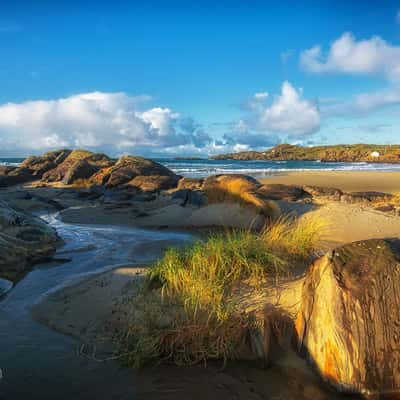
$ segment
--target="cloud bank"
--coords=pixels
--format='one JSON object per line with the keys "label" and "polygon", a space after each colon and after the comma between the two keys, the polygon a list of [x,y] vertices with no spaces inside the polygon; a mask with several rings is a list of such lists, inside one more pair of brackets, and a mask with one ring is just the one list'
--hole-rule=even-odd
{"label": "cloud bank", "polygon": [[185,147],[200,149],[210,144],[211,139],[201,126],[189,118],[184,119],[177,113],[168,108],[157,107],[149,108],[146,104],[151,99],[147,96],[132,97],[124,93],[114,93],[92,92],[49,101],[30,101],[22,103],[9,103],[0,105],[0,148],[7,153],[22,154],[30,152],[41,152],[45,150],[63,147],[81,147],[113,153],[136,152],[141,154],[171,152],[176,148],[182,151]]}

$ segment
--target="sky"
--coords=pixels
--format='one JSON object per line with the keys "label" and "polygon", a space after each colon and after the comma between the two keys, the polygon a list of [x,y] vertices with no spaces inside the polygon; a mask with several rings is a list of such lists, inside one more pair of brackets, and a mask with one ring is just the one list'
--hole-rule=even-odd
{"label": "sky", "polygon": [[308,145],[346,143],[400,143],[400,2],[384,1],[200,1],[136,1],[4,1],[0,1],[0,157],[25,156],[63,147],[80,147],[115,155],[131,153],[149,156],[204,155],[253,149],[260,150],[281,143]]}

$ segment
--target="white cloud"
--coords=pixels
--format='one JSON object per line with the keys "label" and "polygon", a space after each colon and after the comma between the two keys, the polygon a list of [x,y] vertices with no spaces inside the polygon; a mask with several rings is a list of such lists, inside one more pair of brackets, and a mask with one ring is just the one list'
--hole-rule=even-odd
{"label": "white cloud", "polygon": [[332,43],[327,53],[323,54],[321,46],[315,46],[302,52],[300,58],[301,65],[307,70],[314,73],[342,73],[366,75],[374,74],[383,76],[391,80],[396,80],[400,79],[400,47],[391,45],[378,36],[374,36],[369,39],[366,39],[357,41],[351,32],[346,32]]}
{"label": "white cloud", "polygon": [[260,131],[280,133],[285,133],[291,136],[299,136],[313,133],[320,128],[320,117],[319,110],[313,102],[302,98],[302,90],[297,90],[286,80],[282,86],[280,95],[274,99],[271,105],[265,105],[256,116],[255,121],[255,128]]}
{"label": "white cloud", "polygon": [[167,149],[171,151],[175,147],[191,145],[198,147],[206,146],[210,141],[209,136],[202,130],[200,125],[192,124],[188,130],[179,114],[168,108],[155,107],[153,108],[145,107],[146,103],[151,99],[147,96],[130,97],[124,93],[113,93],[91,92],[54,100],[42,101],[30,101],[22,103],[9,103],[0,105],[0,138],[2,150],[15,153],[40,152],[53,148],[66,147],[82,147],[105,151],[110,153],[119,152],[162,152]]}
{"label": "white cloud", "polygon": [[385,107],[396,105],[400,104],[400,90],[394,87],[372,92],[361,93],[354,96],[345,102],[340,100],[325,102],[321,102],[321,110],[324,115],[329,116],[361,116],[368,115]]}
{"label": "white cloud", "polygon": [[266,92],[260,92],[256,93],[247,100],[242,108],[246,111],[245,115],[234,123],[230,124],[230,131],[224,135],[222,143],[228,148],[233,150],[242,149],[260,149],[272,146],[285,141],[299,140],[316,132],[320,126],[320,113],[315,103],[303,98],[303,93],[301,89],[296,89],[290,82],[285,81],[282,85],[280,94],[269,101],[270,95]]}

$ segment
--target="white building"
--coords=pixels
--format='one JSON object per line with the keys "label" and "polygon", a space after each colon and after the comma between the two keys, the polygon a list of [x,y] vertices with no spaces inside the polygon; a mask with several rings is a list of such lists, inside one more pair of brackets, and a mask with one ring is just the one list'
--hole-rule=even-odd
{"label": "white building", "polygon": [[380,153],[378,151],[374,151],[371,153],[371,157],[378,158],[376,157],[380,157]]}

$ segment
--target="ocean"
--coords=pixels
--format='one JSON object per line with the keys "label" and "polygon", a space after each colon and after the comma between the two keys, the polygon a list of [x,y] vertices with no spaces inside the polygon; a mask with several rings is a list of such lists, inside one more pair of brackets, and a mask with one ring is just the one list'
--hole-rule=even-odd
{"label": "ocean", "polygon": [[[308,170],[319,171],[329,170],[336,171],[400,171],[400,164],[372,163],[358,162],[360,163],[342,163],[328,162],[306,161],[250,161],[228,160],[179,160],[164,158],[154,159],[169,168],[179,175],[190,177],[203,177],[217,174],[232,173],[239,173],[249,175],[260,178],[287,171],[304,171]],[[0,165],[17,165],[24,159],[20,158],[0,158]]]}

